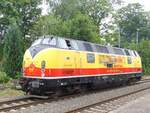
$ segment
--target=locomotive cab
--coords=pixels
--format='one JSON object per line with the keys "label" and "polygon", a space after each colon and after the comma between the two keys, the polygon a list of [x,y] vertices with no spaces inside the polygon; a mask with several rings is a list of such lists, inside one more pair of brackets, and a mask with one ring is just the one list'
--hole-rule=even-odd
{"label": "locomotive cab", "polygon": [[[26,81],[30,82],[28,83],[25,84],[31,84],[30,88],[31,91],[31,87],[35,89],[40,87],[44,84],[50,84],[47,86],[54,87],[55,84],[53,82],[54,80],[50,82],[49,80],[48,83],[46,79],[53,79],[54,77],[66,75],[71,75],[76,73],[76,70],[75,72],[74,67],[79,68],[79,60],[75,59],[80,56],[78,52],[74,53],[78,48],[77,44],[72,40],[66,39],[58,38],[51,36],[46,36],[43,38],[41,38],[35,41],[27,51],[25,52],[23,62],[23,76]],[[65,53],[64,50],[69,50],[73,51],[69,53],[66,51]],[[44,89],[42,86],[42,90]],[[28,89],[26,88],[25,88],[23,89]],[[63,69],[61,68],[64,67]],[[25,79],[30,79],[28,80]]]}

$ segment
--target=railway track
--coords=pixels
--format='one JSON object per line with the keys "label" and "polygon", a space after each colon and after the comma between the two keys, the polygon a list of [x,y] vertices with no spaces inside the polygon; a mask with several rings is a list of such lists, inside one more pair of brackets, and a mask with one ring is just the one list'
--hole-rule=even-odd
{"label": "railway track", "polygon": [[17,110],[22,108],[24,109],[31,106],[35,106],[41,104],[43,104],[49,102],[57,101],[67,99],[72,98],[76,96],[78,96],[81,94],[75,94],[73,95],[67,95],[61,96],[57,98],[52,97],[50,98],[42,97],[44,98],[42,98],[38,96],[24,96],[13,100],[1,101],[0,104],[0,113],[7,112],[13,110]]}
{"label": "railway track", "polygon": [[[46,98],[41,99],[34,97],[30,96],[26,96],[12,100],[9,100],[0,102],[0,113],[3,112],[7,112],[13,110],[17,110],[22,108],[26,108],[31,106],[35,106],[39,104],[43,104],[47,102],[57,101],[71,98],[75,98],[79,96],[86,95],[92,93],[97,92],[99,91],[94,91],[92,92],[86,92],[82,94],[75,94],[62,96],[56,99],[57,98],[50,98],[46,99]],[[113,101],[113,100],[127,96],[138,92],[143,91],[147,89],[150,89],[150,87],[146,88],[143,89],[139,90],[138,90],[134,92],[127,94],[117,97],[110,99],[97,103],[91,105],[85,106],[81,108],[76,109],[66,112],[69,113],[78,112],[83,111],[87,109],[94,107],[92,106],[97,106],[101,104],[105,103],[109,101]],[[145,80],[141,80],[141,81],[137,83],[140,84],[147,82],[150,82],[150,79],[146,79]],[[108,88],[107,90],[109,90]],[[105,91],[104,89],[103,91]]]}
{"label": "railway track", "polygon": [[[133,95],[140,92],[150,89],[150,87],[145,88],[141,89],[128,93],[124,94],[123,94],[119,96],[117,96],[113,98],[108,99],[101,101],[97,102],[93,104],[86,105],[79,108],[74,109],[66,112],[64,113],[105,113],[109,112],[109,111],[109,108],[107,108],[110,103],[113,103],[113,101],[116,101],[122,98]],[[149,82],[150,82],[150,79],[144,79],[146,80],[141,80],[141,81],[137,83],[139,84]],[[104,107],[105,105],[106,109],[108,109],[108,110],[105,110],[104,111]]]}
{"label": "railway track", "polygon": [[18,99],[4,101],[0,102],[0,112],[6,112],[12,110],[21,109],[19,108],[29,107],[30,105],[34,105],[38,103],[39,101],[39,99],[30,97],[31,96],[23,96],[25,97],[16,98]]}

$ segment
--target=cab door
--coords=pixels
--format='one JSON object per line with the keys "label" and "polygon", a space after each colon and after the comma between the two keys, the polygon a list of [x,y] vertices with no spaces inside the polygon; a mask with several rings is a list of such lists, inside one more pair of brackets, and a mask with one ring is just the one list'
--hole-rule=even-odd
{"label": "cab door", "polygon": [[76,51],[75,54],[75,75],[80,75],[80,71],[82,67],[81,64],[82,66],[82,62],[81,55],[79,54],[82,54],[78,51]]}
{"label": "cab door", "polygon": [[62,59],[63,57],[62,62],[62,64],[61,64],[63,67],[63,72],[62,72],[64,76],[74,76],[79,75],[80,69],[80,63],[79,59],[80,55],[80,52],[77,51],[77,46],[75,41],[68,39],[61,39],[60,37],[59,42],[60,47],[61,45],[61,49],[63,46],[64,51],[62,53]]}
{"label": "cab door", "polygon": [[74,53],[73,57],[74,59],[74,74],[75,76],[79,76],[80,75],[80,71],[82,66],[80,65],[82,65],[81,52],[80,53],[79,48],[77,42],[78,41],[72,40],[70,40],[71,48]]}
{"label": "cab door", "polygon": [[63,68],[64,66],[63,73],[65,75],[71,76],[75,75],[75,65],[76,67],[75,60],[75,55],[74,51],[70,50],[72,51],[66,50],[68,51],[64,51],[63,59],[64,57]]}

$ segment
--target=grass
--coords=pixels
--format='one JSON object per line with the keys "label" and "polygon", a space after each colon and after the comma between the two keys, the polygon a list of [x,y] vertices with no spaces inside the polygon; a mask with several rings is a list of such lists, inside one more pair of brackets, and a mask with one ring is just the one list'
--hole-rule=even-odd
{"label": "grass", "polygon": [[9,88],[7,88],[3,90],[0,90],[0,97],[5,97],[18,96],[24,95],[24,93],[20,90],[13,89]]}
{"label": "grass", "polygon": [[19,96],[24,95],[24,92],[20,90],[17,90],[14,85],[12,80],[9,81],[9,82],[2,84],[4,85],[4,89],[1,89],[0,92],[0,99],[2,97],[6,97]]}

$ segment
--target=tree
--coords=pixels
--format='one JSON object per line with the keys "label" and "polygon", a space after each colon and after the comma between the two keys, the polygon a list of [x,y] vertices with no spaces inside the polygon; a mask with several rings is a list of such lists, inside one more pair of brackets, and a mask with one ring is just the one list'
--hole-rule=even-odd
{"label": "tree", "polygon": [[139,44],[138,49],[140,55],[142,59],[142,63],[143,69],[144,74],[148,74],[146,75],[150,74],[150,49],[147,47],[150,47],[150,41],[149,40],[145,40],[143,41]]}
{"label": "tree", "polygon": [[135,41],[137,30],[138,28],[139,30],[139,36],[140,40],[143,38],[149,37],[150,36],[149,33],[149,29],[147,29],[149,21],[150,21],[147,17],[147,15],[144,11],[143,7],[139,4],[137,3],[133,3],[135,4],[130,4],[122,8],[118,11],[118,15],[116,19],[117,20],[116,23],[117,23],[119,27],[121,32],[121,36],[124,38],[124,41],[129,42]]}
{"label": "tree", "polygon": [[31,37],[33,38],[31,39],[34,39],[39,36],[46,35],[50,35],[48,34],[55,35],[61,35],[61,33],[63,30],[62,28],[63,22],[62,20],[58,18],[53,15],[47,15],[45,16],[41,16],[43,17],[39,18],[37,22],[33,25]]}
{"label": "tree", "polygon": [[129,48],[136,50],[137,50],[141,58],[142,62],[143,72],[145,75],[149,75],[150,73],[150,48],[149,50],[150,44],[150,40],[142,40],[138,45],[134,43],[129,44],[128,47]]}
{"label": "tree", "polygon": [[1,39],[2,39],[6,32],[8,28],[8,27],[11,23],[11,18],[15,18],[18,25],[19,26],[23,36],[22,38],[24,39],[24,43],[25,45],[30,42],[30,38],[26,36],[30,36],[31,34],[30,35],[30,30],[31,30],[33,25],[40,15],[41,13],[41,9],[37,6],[40,4],[41,0],[1,0],[0,3],[0,34]]}
{"label": "tree", "polygon": [[[47,0],[50,2],[50,6],[52,13],[56,15],[58,17],[62,18],[63,20],[67,20],[71,18],[75,15],[80,12],[81,13],[87,15],[92,19],[94,23],[98,28],[99,29],[99,27],[102,23],[101,24],[102,19],[107,18],[105,17],[109,17],[108,16],[112,10],[112,5],[110,0],[56,0],[58,1],[51,0]],[[99,30],[97,31],[99,34]]]}
{"label": "tree", "polygon": [[92,21],[88,15],[80,14],[80,13],[76,15],[74,15],[76,16],[67,23],[71,23],[68,25],[71,26],[70,31],[70,37],[72,37],[72,38],[86,41],[95,42],[100,42],[99,36],[97,32],[97,25],[96,27],[93,21]]}
{"label": "tree", "polygon": [[7,75],[11,77],[15,77],[17,74],[17,73],[21,71],[22,55],[23,57],[22,50],[22,35],[20,29],[17,24],[15,20],[13,18],[12,20],[12,24],[9,28],[7,34],[6,32],[5,38],[4,49],[3,54],[4,64],[3,62],[4,66],[4,70],[7,74]]}
{"label": "tree", "polygon": [[34,26],[33,29],[32,34],[33,34],[32,38],[33,37],[44,35],[55,35],[65,37],[77,39],[82,40],[95,42],[99,42],[100,41],[98,37],[99,37],[97,32],[97,28],[94,24],[94,23],[89,16],[84,14],[79,13],[75,15],[74,16],[74,17],[65,21],[53,15],[50,15],[42,17],[37,22]]}

